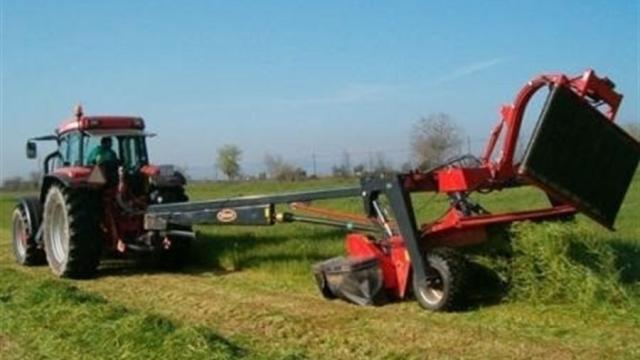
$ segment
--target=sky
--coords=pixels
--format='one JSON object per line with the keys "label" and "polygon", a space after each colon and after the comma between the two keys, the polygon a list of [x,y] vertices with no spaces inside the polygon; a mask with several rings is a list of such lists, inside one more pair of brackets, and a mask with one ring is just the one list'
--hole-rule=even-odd
{"label": "sky", "polygon": [[69,117],[75,104],[82,103],[87,115],[139,115],[146,119],[148,130],[159,135],[149,140],[151,162],[185,167],[195,176],[213,178],[216,149],[229,142],[243,149],[242,167],[248,173],[260,172],[265,153],[276,154],[312,172],[314,155],[318,173],[341,161],[343,152],[350,153],[352,163],[365,162],[380,151],[396,165],[409,160],[412,126],[421,118],[436,113],[448,113],[464,131],[472,152],[479,152],[498,118],[499,107],[512,101],[519,89],[535,75],[548,72],[578,74],[590,67],[612,79],[625,97],[617,121],[636,122],[640,119],[640,0],[592,1],[234,1],[52,1],[0,0],[1,21],[0,92],[0,178],[23,175],[38,169],[37,161],[25,159],[24,148],[26,138],[51,133],[61,120]]}

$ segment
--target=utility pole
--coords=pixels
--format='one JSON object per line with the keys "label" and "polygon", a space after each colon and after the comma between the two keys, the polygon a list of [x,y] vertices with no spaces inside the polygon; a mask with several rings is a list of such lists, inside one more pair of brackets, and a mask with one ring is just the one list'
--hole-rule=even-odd
{"label": "utility pole", "polygon": [[312,154],[312,156],[313,172],[313,176],[316,177],[317,177],[317,172],[316,155],[314,151]]}

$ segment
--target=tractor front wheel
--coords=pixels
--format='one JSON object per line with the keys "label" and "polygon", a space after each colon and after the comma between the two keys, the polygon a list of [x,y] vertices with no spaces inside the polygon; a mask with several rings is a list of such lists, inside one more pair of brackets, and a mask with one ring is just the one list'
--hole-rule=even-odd
{"label": "tractor front wheel", "polygon": [[46,256],[52,272],[59,277],[78,278],[88,278],[95,275],[100,259],[102,247],[102,239],[100,225],[100,200],[99,195],[89,190],[83,189],[76,190],[54,185],[48,191],[44,205],[43,228],[43,236]]}
{"label": "tractor front wheel", "polygon": [[37,244],[36,237],[40,224],[42,212],[42,207],[38,198],[32,197],[22,198],[19,204],[15,208],[12,217],[12,242],[15,258],[20,265],[31,266],[44,264],[46,260],[41,244]]}
{"label": "tractor front wheel", "polygon": [[426,281],[418,281],[414,276],[413,287],[414,294],[419,304],[425,309],[435,311],[451,311],[459,309],[463,305],[464,297],[464,292],[466,284],[466,259],[459,253],[453,249],[447,248],[437,248],[429,251],[425,257],[427,278]]}

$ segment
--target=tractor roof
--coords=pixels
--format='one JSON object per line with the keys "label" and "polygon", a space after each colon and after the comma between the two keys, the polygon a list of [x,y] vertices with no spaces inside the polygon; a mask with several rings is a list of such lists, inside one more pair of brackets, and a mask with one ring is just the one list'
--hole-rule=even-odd
{"label": "tractor roof", "polygon": [[74,117],[63,122],[55,131],[60,135],[72,131],[77,130],[93,132],[111,132],[109,131],[119,132],[123,130],[132,130],[142,132],[145,126],[143,119],[139,117],[127,116],[85,116],[82,111],[82,107],[78,106]]}

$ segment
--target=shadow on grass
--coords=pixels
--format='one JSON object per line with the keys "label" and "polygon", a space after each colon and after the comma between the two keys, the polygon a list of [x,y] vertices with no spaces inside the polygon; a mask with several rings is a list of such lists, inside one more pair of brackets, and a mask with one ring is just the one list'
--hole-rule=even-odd
{"label": "shadow on grass", "polygon": [[[301,250],[299,244],[294,251],[287,251],[285,243],[294,241],[294,237],[281,235],[256,235],[252,233],[222,234],[199,233],[196,239],[193,243],[184,269],[175,273],[195,274],[212,272],[222,274],[258,267],[262,264],[282,264],[294,261],[307,262],[312,262],[324,260],[334,255],[328,250],[323,250],[331,246],[315,246]],[[151,256],[143,254],[141,255],[133,255],[127,259],[106,259],[101,262],[98,276],[125,276],[145,274],[166,273],[153,260]],[[303,240],[297,240],[317,244],[322,243],[335,242],[335,238],[344,236],[344,232],[339,230],[316,231],[305,234]],[[223,259],[231,261],[233,270],[228,270],[222,263]],[[270,248],[268,252],[260,250]]]}
{"label": "shadow on grass", "polygon": [[621,239],[614,238],[606,241],[607,250],[609,250],[613,257],[613,268],[607,263],[602,261],[603,254],[592,249],[583,242],[577,241],[571,241],[569,244],[568,255],[570,259],[598,274],[603,274],[613,271],[619,273],[619,279],[622,284],[631,284],[640,281],[640,245],[631,243]]}
{"label": "shadow on grass", "polygon": [[118,276],[127,276],[159,273],[164,272],[156,266],[152,261],[145,256],[140,256],[136,255],[126,259],[116,258],[109,258],[101,260],[100,266],[98,270],[97,277]]}
{"label": "shadow on grass", "polygon": [[[319,261],[331,256],[328,251],[323,251],[324,246],[315,246],[319,244],[324,244],[330,242],[335,242],[336,237],[342,237],[344,232],[337,230],[329,230],[325,231],[315,231],[305,234],[303,239],[295,239],[291,236],[277,235],[255,235],[251,233],[243,234],[199,234],[198,239],[194,241],[190,269],[196,271],[201,270],[222,269],[221,258],[230,258],[235,269],[241,269],[257,267],[264,263],[281,263],[293,261]],[[302,242],[315,244],[310,248],[300,249]],[[289,243],[296,248],[288,251],[285,243]],[[270,251],[260,251],[266,249]]]}
{"label": "shadow on grass", "polygon": [[461,310],[462,312],[467,311],[472,311],[481,308],[500,304],[508,294],[509,290],[509,284],[505,279],[501,278],[495,270],[487,266],[470,260],[468,271],[469,276],[467,284],[466,295],[467,300],[465,305]]}
{"label": "shadow on grass", "polygon": [[613,248],[615,259],[615,266],[620,275],[620,281],[624,284],[630,284],[640,282],[640,245],[627,242],[616,239],[611,241],[611,247]]}

